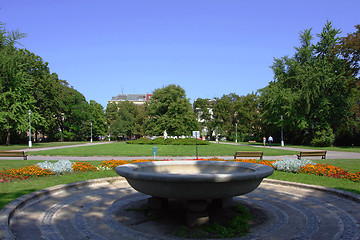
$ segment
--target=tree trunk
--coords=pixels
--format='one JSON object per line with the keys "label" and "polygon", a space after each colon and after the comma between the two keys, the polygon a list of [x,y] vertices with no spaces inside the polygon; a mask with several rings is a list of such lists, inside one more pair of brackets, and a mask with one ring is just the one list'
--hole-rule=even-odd
{"label": "tree trunk", "polygon": [[8,128],[7,132],[6,141],[6,145],[10,145],[10,134],[11,136],[10,131]]}

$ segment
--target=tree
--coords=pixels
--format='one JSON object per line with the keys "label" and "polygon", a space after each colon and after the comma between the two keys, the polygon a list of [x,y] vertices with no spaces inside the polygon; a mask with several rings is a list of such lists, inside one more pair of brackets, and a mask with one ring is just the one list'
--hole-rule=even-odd
{"label": "tree", "polygon": [[236,134],[236,128],[238,133],[238,139],[243,142],[245,139],[250,137],[254,138],[254,136],[258,131],[258,121],[259,111],[258,113],[259,97],[256,93],[249,94],[245,96],[240,96],[234,93],[232,93],[215,99],[213,110],[214,123],[216,127],[218,133],[230,140],[235,140]]}
{"label": "tree", "polygon": [[90,120],[89,105],[83,95],[72,87],[68,85],[67,81],[63,81],[60,89],[59,96],[60,94],[59,110],[57,118],[60,131],[56,137],[62,141],[83,140],[90,136]]}
{"label": "tree", "polygon": [[35,141],[39,132],[50,140],[83,140],[90,136],[90,123],[93,122],[95,134],[105,134],[104,128],[105,120],[102,106],[93,101],[90,106],[83,95],[72,87],[64,80],[60,80],[56,74],[49,71],[48,64],[40,57],[26,49],[18,49],[15,45],[19,39],[25,36],[17,31],[7,32],[0,22],[0,141],[4,141],[8,145],[13,141],[22,142],[26,141],[26,135],[29,125],[29,110],[31,110],[31,122],[32,132],[35,133]]}
{"label": "tree", "polygon": [[107,122],[109,125],[110,130],[110,134],[114,136],[120,136],[124,138],[134,136],[139,137],[144,135],[144,123],[145,119],[144,110],[144,106],[138,105],[128,101],[124,101],[117,103],[111,103],[107,105],[106,113],[107,117]]}
{"label": "tree", "polygon": [[215,130],[214,126],[213,109],[213,105],[214,101],[209,99],[205,99],[199,98],[194,101],[194,111],[197,117],[199,124],[201,127],[201,135],[204,136],[212,136],[212,134]]}
{"label": "tree", "polygon": [[[331,22],[327,22],[324,27],[322,32],[318,34],[319,40],[314,46],[310,42],[312,38],[310,29],[300,33],[300,39],[301,45],[297,50],[293,58],[285,57],[279,59],[275,59],[272,68],[274,72],[274,80],[268,86],[261,90],[261,117],[264,130],[279,132],[281,125],[286,127],[287,133],[295,143],[308,144],[314,140],[318,143],[319,134],[326,134],[325,138],[334,138],[342,123],[347,123],[352,102],[353,95],[352,90],[352,81],[346,73],[344,64],[337,53],[334,50],[339,41],[338,35],[341,31],[333,28]],[[280,121],[280,115],[284,115],[284,121]]]}
{"label": "tree", "polygon": [[350,33],[345,37],[341,38],[334,51],[335,53],[339,53],[343,61],[344,61],[346,74],[353,82],[351,85],[353,92],[353,104],[350,111],[350,115],[348,124],[341,124],[339,131],[337,134],[337,143],[342,144],[348,145],[360,142],[360,75],[359,77],[360,69],[360,25],[356,25],[355,28],[357,29],[354,33]]}
{"label": "tree", "polygon": [[28,127],[28,110],[32,110],[32,104],[35,102],[34,97],[29,94],[32,87],[30,77],[27,72],[23,70],[24,66],[22,63],[23,62],[23,57],[15,46],[16,41],[26,35],[16,32],[7,32],[3,26],[3,24],[0,24],[0,129],[7,145],[10,145],[11,139],[11,135],[16,135],[23,134]]}
{"label": "tree", "polygon": [[191,135],[191,132],[199,129],[195,114],[192,109],[189,99],[186,98],[185,91],[180,86],[174,85],[171,85],[155,90],[150,101],[146,106],[146,112],[149,118],[146,124],[146,133],[152,135],[163,135],[164,130],[166,130],[169,136],[179,136],[183,135],[187,136]]}
{"label": "tree", "polygon": [[356,32],[348,34],[346,37],[341,38],[340,42],[336,47],[335,51],[340,53],[345,61],[349,64],[348,70],[350,71],[350,75],[356,76],[359,74],[360,68],[360,25],[357,25],[354,27],[358,30]]}
{"label": "tree", "polygon": [[106,122],[106,118],[103,107],[98,103],[94,100],[90,100],[89,105],[90,121],[92,124],[92,130],[93,138],[96,138],[97,136],[98,140],[101,136],[105,136],[107,131]]}

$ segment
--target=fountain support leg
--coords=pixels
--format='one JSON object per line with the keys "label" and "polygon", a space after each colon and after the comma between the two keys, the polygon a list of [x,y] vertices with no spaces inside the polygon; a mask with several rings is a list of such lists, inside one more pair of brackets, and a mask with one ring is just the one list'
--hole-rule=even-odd
{"label": "fountain support leg", "polygon": [[148,207],[151,209],[158,209],[156,210],[164,209],[166,208],[168,204],[168,200],[167,198],[151,197],[149,198],[148,199]]}
{"label": "fountain support leg", "polygon": [[217,208],[222,208],[227,205],[231,203],[233,198],[231,197],[227,198],[215,199],[212,199],[211,206]]}
{"label": "fountain support leg", "polygon": [[205,200],[188,200],[187,205],[187,222],[188,226],[192,227],[195,226],[199,226],[205,224],[209,222],[209,214],[207,209],[208,207],[208,202]]}

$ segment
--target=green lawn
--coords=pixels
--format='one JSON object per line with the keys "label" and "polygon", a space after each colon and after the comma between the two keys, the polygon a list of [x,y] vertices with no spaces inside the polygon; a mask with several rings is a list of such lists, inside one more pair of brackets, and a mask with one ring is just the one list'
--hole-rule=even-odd
{"label": "green lawn", "polygon": [[360,171],[360,159],[328,159],[324,160],[310,160],[316,163],[323,163],[328,164],[334,166],[340,167],[340,168],[348,170],[348,171],[353,173],[358,172]]}
{"label": "green lawn", "polygon": [[[13,200],[25,194],[60,184],[64,184],[98,178],[112,177],[119,176],[113,171],[98,171],[100,172],[77,173],[55,176],[49,176],[26,180],[3,183],[0,183],[0,209]],[[348,180],[303,174],[290,173],[275,171],[273,175],[268,178],[274,179],[317,185],[340,189],[360,194],[360,183]],[[353,159],[351,160],[331,160],[326,162],[334,166],[338,166],[351,172],[359,171],[360,167],[360,159]],[[20,160],[0,160],[1,166],[3,168],[18,168],[35,164],[41,161],[30,160],[26,161]],[[91,161],[91,164],[95,165],[99,165],[101,161]],[[321,160],[315,162],[325,162]]]}
{"label": "green lawn", "polygon": [[[45,142],[43,143],[34,143],[32,144],[32,148],[37,148],[52,147],[61,146],[72,145],[76,145],[88,143],[90,142]],[[29,144],[15,144],[13,145],[8,146],[4,145],[0,145],[0,151],[17,150],[21,149],[25,149],[29,148],[28,145]]]}
{"label": "green lawn", "polygon": [[268,178],[274,179],[301,183],[315,185],[322,186],[349,191],[358,194],[360,194],[360,184],[359,182],[355,182],[345,179],[339,179],[321,176],[303,174],[295,173],[291,173],[278,171],[274,171],[273,175],[272,175]]}
{"label": "green lawn", "polygon": [[[350,152],[355,152],[360,153],[360,147],[358,146],[348,146],[334,147],[336,146],[328,147],[317,147],[302,145],[297,145],[285,144],[285,147],[294,148],[308,149],[319,150],[335,151]],[[263,146],[263,143],[258,142],[254,143],[242,142],[242,144],[252,146]],[[273,143],[273,146],[281,147],[280,143]],[[268,146],[268,143],[265,145]]]}
{"label": "green lawn", "polygon": [[[97,145],[82,146],[74,148],[69,148],[49,150],[30,152],[27,153],[30,155],[48,155],[55,156],[53,155],[74,156],[152,156],[152,149],[155,145],[125,144],[126,143],[111,143],[107,144]],[[299,152],[267,148],[261,148],[250,146],[231,145],[211,143],[210,145],[198,145],[198,156],[230,156],[234,155],[236,151],[263,151],[265,155],[269,156],[284,155],[293,155]],[[192,145],[158,145],[158,156],[196,156],[196,146]]]}

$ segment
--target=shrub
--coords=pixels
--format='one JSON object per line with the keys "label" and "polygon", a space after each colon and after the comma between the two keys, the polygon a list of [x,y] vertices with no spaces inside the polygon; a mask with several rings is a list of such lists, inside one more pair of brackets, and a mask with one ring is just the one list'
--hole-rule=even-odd
{"label": "shrub", "polygon": [[330,127],[326,127],[328,128],[316,132],[314,137],[312,141],[311,140],[311,145],[318,147],[326,147],[331,146],[334,141],[335,141],[335,137],[331,128]]}
{"label": "shrub", "polygon": [[152,140],[151,140],[147,138],[141,138],[137,140],[128,141],[125,143],[130,144],[143,144],[162,145],[196,145],[196,141],[198,145],[206,145],[211,144],[207,141],[197,140],[194,138],[175,139],[171,138],[164,139],[163,137],[159,137]]}
{"label": "shrub", "polygon": [[151,140],[149,138],[143,137],[141,138],[140,138],[136,140],[126,141],[127,144],[148,144]]}
{"label": "shrub", "polygon": [[47,161],[36,164],[39,167],[43,169],[48,169],[55,173],[56,174],[63,174],[68,173],[73,171],[72,165],[74,164],[68,160],[60,160],[54,163],[50,162]]}
{"label": "shrub", "polygon": [[309,164],[314,164],[312,161],[304,159],[299,160],[297,159],[281,159],[283,160],[279,160],[273,163],[272,166],[276,168],[278,171],[293,172],[297,172],[301,169],[300,168]]}

